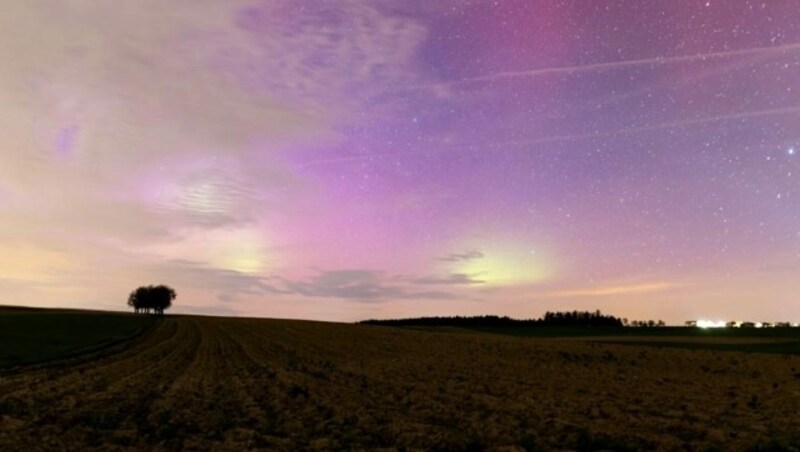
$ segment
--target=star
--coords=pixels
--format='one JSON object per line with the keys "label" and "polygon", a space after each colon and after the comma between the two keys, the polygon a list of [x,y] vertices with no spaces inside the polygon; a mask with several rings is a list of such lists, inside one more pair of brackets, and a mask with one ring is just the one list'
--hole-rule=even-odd
{"label": "star", "polygon": [[[311,2],[288,0],[275,7],[268,2],[194,2],[192,16],[177,2],[165,2],[157,25],[145,15],[94,5],[61,7],[55,16],[40,2],[21,2],[4,12],[4,27],[18,39],[0,41],[5,64],[0,89],[13,102],[0,102],[0,118],[8,124],[0,138],[0,250],[8,266],[0,268],[0,286],[11,277],[19,298],[46,304],[63,303],[61,291],[40,288],[62,283],[76,300],[128,292],[130,278],[150,275],[193,291],[191,303],[218,312],[347,320],[359,318],[368,300],[370,316],[462,315],[475,309],[466,299],[481,298],[485,312],[530,317],[550,307],[549,294],[564,290],[564,309],[587,304],[641,319],[671,313],[676,324],[701,311],[721,315],[745,312],[762,318],[800,317],[800,304],[791,303],[798,289],[800,204],[799,78],[791,76],[800,63],[800,10],[790,2],[698,0],[685,9],[666,2],[564,2],[501,1],[423,2]],[[482,285],[447,277],[451,274],[479,275]],[[103,279],[67,278],[92,272],[102,267]],[[109,36],[99,47],[85,39],[99,33]],[[147,56],[147,65],[129,64],[130,54]],[[405,274],[440,284],[422,288]],[[763,279],[757,272],[762,268],[782,269]],[[202,17],[234,18],[209,25]],[[433,257],[466,255],[447,263]],[[613,299],[620,287],[631,299]],[[335,310],[325,298],[337,298]]]}

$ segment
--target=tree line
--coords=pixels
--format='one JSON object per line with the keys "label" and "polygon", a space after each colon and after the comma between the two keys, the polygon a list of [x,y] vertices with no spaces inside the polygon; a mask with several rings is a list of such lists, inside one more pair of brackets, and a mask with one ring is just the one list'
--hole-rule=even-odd
{"label": "tree line", "polygon": [[627,326],[636,327],[665,327],[666,325],[663,320],[633,320],[629,322],[625,319],[623,319],[623,323]]}
{"label": "tree line", "polygon": [[159,285],[155,286],[151,285],[149,286],[142,286],[130,293],[128,300],[128,306],[132,307],[137,314],[142,313],[148,314],[151,313],[163,315],[165,309],[171,308],[172,302],[176,297],[175,290],[165,285]]}
{"label": "tree line", "polygon": [[357,322],[363,324],[394,326],[419,326],[424,327],[443,326],[473,328],[478,327],[618,327],[624,327],[623,320],[611,315],[605,315],[598,311],[571,311],[547,312],[543,317],[532,319],[514,319],[507,316],[486,315],[482,316],[442,316],[379,320],[373,319]]}

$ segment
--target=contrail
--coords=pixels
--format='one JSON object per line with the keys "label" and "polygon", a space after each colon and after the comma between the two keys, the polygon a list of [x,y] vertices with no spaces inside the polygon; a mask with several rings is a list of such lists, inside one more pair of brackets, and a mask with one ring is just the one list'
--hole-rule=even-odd
{"label": "contrail", "polygon": [[626,68],[647,65],[661,65],[686,62],[701,61],[730,57],[756,55],[766,53],[775,53],[800,49],[800,43],[793,43],[776,46],[750,48],[701,54],[697,54],[667,57],[657,57],[611,62],[606,62],[574,66],[553,67],[519,71],[508,71],[468,78],[456,81],[443,83],[440,85],[448,85],[516,78],[558,74],[572,74]]}
{"label": "contrail", "polygon": [[538,144],[551,142],[555,142],[607,137],[650,131],[665,130],[681,127],[740,119],[748,119],[769,116],[787,114],[800,114],[800,106],[794,106],[737,113],[663,123],[651,125],[625,128],[611,131],[568,135],[560,135],[545,137],[535,139],[515,141],[497,144],[494,146]]}
{"label": "contrail", "polygon": [[[686,126],[690,126],[741,119],[747,119],[786,114],[800,114],[800,106],[785,107],[744,112],[662,123],[651,125],[625,128],[604,132],[597,132],[580,134],[547,136],[529,140],[521,140],[502,143],[491,143],[487,145],[492,147],[528,145],[606,137],[652,131],[665,130]],[[456,150],[455,146],[450,148],[444,147],[436,151],[411,151],[375,154],[348,155],[315,160],[300,164],[295,168],[302,169],[313,166],[359,161],[378,158],[398,157],[416,155],[431,155],[443,152],[452,152]],[[463,149],[464,145],[458,145],[458,149]]]}

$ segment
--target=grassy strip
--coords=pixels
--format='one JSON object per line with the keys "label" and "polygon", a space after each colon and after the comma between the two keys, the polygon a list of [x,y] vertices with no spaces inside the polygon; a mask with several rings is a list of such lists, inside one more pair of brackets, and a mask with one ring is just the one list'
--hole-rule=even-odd
{"label": "grassy strip", "polygon": [[664,341],[637,341],[635,342],[627,341],[601,340],[590,342],[597,343],[619,345],[629,345],[649,347],[674,348],[696,350],[728,351],[733,352],[764,353],[783,354],[800,355],[800,342],[790,341],[779,341],[763,343],[723,343]]}
{"label": "grassy strip", "polygon": [[[599,336],[618,337],[674,337],[721,338],[769,338],[793,340],[800,340],[800,328],[730,328],[708,329],[685,327],[661,327],[643,328],[635,327],[613,328],[564,328],[514,327],[512,328],[471,328],[467,330],[472,331],[515,336],[530,337],[557,338],[562,337],[595,337]],[[434,327],[428,331],[437,331]]]}
{"label": "grassy strip", "polygon": [[[408,329],[422,331],[446,333],[460,333],[471,332],[535,338],[584,338],[588,341],[598,343],[675,348],[701,350],[734,351],[758,353],[800,354],[800,328],[734,328],[706,329],[686,327],[620,328],[568,328],[522,327],[496,328],[491,327],[473,328],[431,327],[402,327]],[[706,339],[717,339],[712,342]],[[726,343],[727,338],[732,342]],[[753,338],[753,342],[746,341]]]}

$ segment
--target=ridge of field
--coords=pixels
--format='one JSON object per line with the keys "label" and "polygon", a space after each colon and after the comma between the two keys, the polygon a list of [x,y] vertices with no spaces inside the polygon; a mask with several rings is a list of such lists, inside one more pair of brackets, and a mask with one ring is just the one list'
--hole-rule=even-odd
{"label": "ridge of field", "polygon": [[123,313],[61,309],[45,309],[4,306],[0,306],[0,370],[63,359],[98,351],[135,337],[154,325],[158,319],[150,316],[139,316]]}
{"label": "ridge of field", "polygon": [[386,448],[432,450],[524,449],[529,450],[687,450],[768,448],[789,450],[800,447],[800,356],[638,347],[549,338],[527,338],[470,332],[446,334],[376,326],[285,320],[168,316],[120,353],[0,377],[0,450],[75,449],[204,449],[332,450]]}
{"label": "ridge of field", "polygon": [[469,331],[521,337],[544,338],[575,337],[585,338],[590,337],[689,337],[706,338],[710,337],[723,338],[738,338],[795,339],[800,340],[800,327],[772,328],[709,328],[668,326],[664,327],[623,327],[615,328],[593,327],[461,327],[434,326],[429,327],[407,326],[396,327],[435,332],[440,330],[459,331]]}
{"label": "ridge of field", "polygon": [[789,354],[800,355],[800,328],[794,327],[762,328],[713,328],[707,329],[695,327],[560,327],[525,326],[492,327],[476,326],[469,327],[449,326],[427,326],[405,325],[399,326],[389,325],[389,327],[436,333],[480,333],[529,338],[575,340],[585,342],[667,348],[758,353]]}
{"label": "ridge of field", "polygon": [[638,327],[604,328],[513,327],[509,328],[482,327],[466,328],[432,327],[427,328],[405,327],[404,328],[422,329],[432,332],[443,332],[470,331],[519,337],[540,338],[554,338],[571,339],[597,343],[706,350],[760,353],[791,354],[800,355],[800,328],[795,327],[767,328],[714,328],[706,329],[694,327]]}

